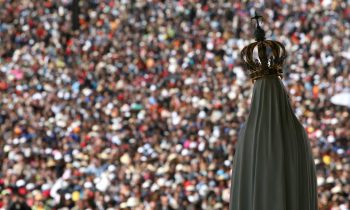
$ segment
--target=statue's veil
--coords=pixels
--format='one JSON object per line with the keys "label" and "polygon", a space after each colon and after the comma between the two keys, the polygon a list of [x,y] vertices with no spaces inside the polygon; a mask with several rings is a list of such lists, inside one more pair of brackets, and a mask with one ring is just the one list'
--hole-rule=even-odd
{"label": "statue's veil", "polygon": [[230,210],[317,210],[317,195],[316,188],[315,167],[311,153],[311,148],[305,130],[294,114],[289,99],[288,94],[281,80],[278,76],[265,76],[255,81],[254,85],[250,111],[247,121],[240,133],[238,142],[236,146],[236,153],[234,158],[232,179],[231,186],[231,193]]}

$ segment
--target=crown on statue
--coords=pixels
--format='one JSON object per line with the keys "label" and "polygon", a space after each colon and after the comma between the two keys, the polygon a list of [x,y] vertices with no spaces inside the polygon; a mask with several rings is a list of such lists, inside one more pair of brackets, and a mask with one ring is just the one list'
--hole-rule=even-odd
{"label": "crown on statue", "polygon": [[241,53],[241,57],[246,67],[253,82],[258,79],[268,75],[276,75],[282,78],[283,74],[283,70],[282,69],[284,61],[287,56],[285,48],[283,44],[277,41],[267,40],[265,38],[265,33],[263,29],[259,26],[259,18],[263,17],[256,14],[256,15],[251,19],[255,19],[257,23],[257,27],[254,33],[256,42],[250,44],[242,49]]}

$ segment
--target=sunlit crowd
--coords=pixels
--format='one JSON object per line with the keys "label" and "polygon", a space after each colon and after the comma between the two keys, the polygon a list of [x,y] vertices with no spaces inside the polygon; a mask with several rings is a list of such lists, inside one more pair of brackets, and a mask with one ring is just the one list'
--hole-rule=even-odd
{"label": "sunlit crowd", "polygon": [[316,163],[319,206],[320,210],[349,210],[350,188],[350,125],[349,108],[332,104],[330,98],[337,93],[350,88],[350,1],[312,1],[297,3],[278,2],[271,4],[218,0],[154,0],[150,1],[132,0],[79,0],[79,10],[75,10],[73,0],[0,0],[0,193],[0,209],[63,210],[67,209],[166,210],[227,210],[229,206],[232,165],[238,134],[248,115],[253,84],[245,72],[240,59],[240,49],[253,41],[254,23],[250,20],[256,9],[264,16],[263,25],[267,38],[281,41],[286,47],[288,54],[284,70],[284,82],[290,94],[295,113],[307,131]]}

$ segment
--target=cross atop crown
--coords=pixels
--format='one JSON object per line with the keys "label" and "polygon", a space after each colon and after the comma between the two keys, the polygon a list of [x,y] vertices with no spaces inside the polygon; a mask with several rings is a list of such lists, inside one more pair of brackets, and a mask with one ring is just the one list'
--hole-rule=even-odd
{"label": "cross atop crown", "polygon": [[257,12],[255,12],[255,16],[250,19],[255,20],[256,20],[257,23],[257,27],[260,27],[259,23],[259,19],[263,17],[260,15],[259,16]]}
{"label": "cross atop crown", "polygon": [[283,65],[287,55],[285,48],[283,44],[277,41],[267,40],[265,38],[265,32],[260,25],[259,19],[263,17],[255,12],[255,16],[250,19],[255,20],[257,24],[255,29],[254,34],[256,42],[251,43],[242,49],[241,54],[241,58],[250,76],[253,81],[268,75],[274,75],[282,77],[283,75]]}

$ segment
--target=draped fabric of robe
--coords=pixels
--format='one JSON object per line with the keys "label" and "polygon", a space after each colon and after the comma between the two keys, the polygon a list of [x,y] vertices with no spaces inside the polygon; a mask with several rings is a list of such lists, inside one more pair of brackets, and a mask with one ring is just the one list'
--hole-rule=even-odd
{"label": "draped fabric of robe", "polygon": [[282,82],[277,76],[266,76],[255,81],[250,112],[246,123],[243,127],[240,132],[233,163],[230,194],[230,210],[318,210],[317,203],[317,189],[315,171],[315,165],[312,157],[310,144],[306,132],[294,114],[289,101],[288,95]]}

